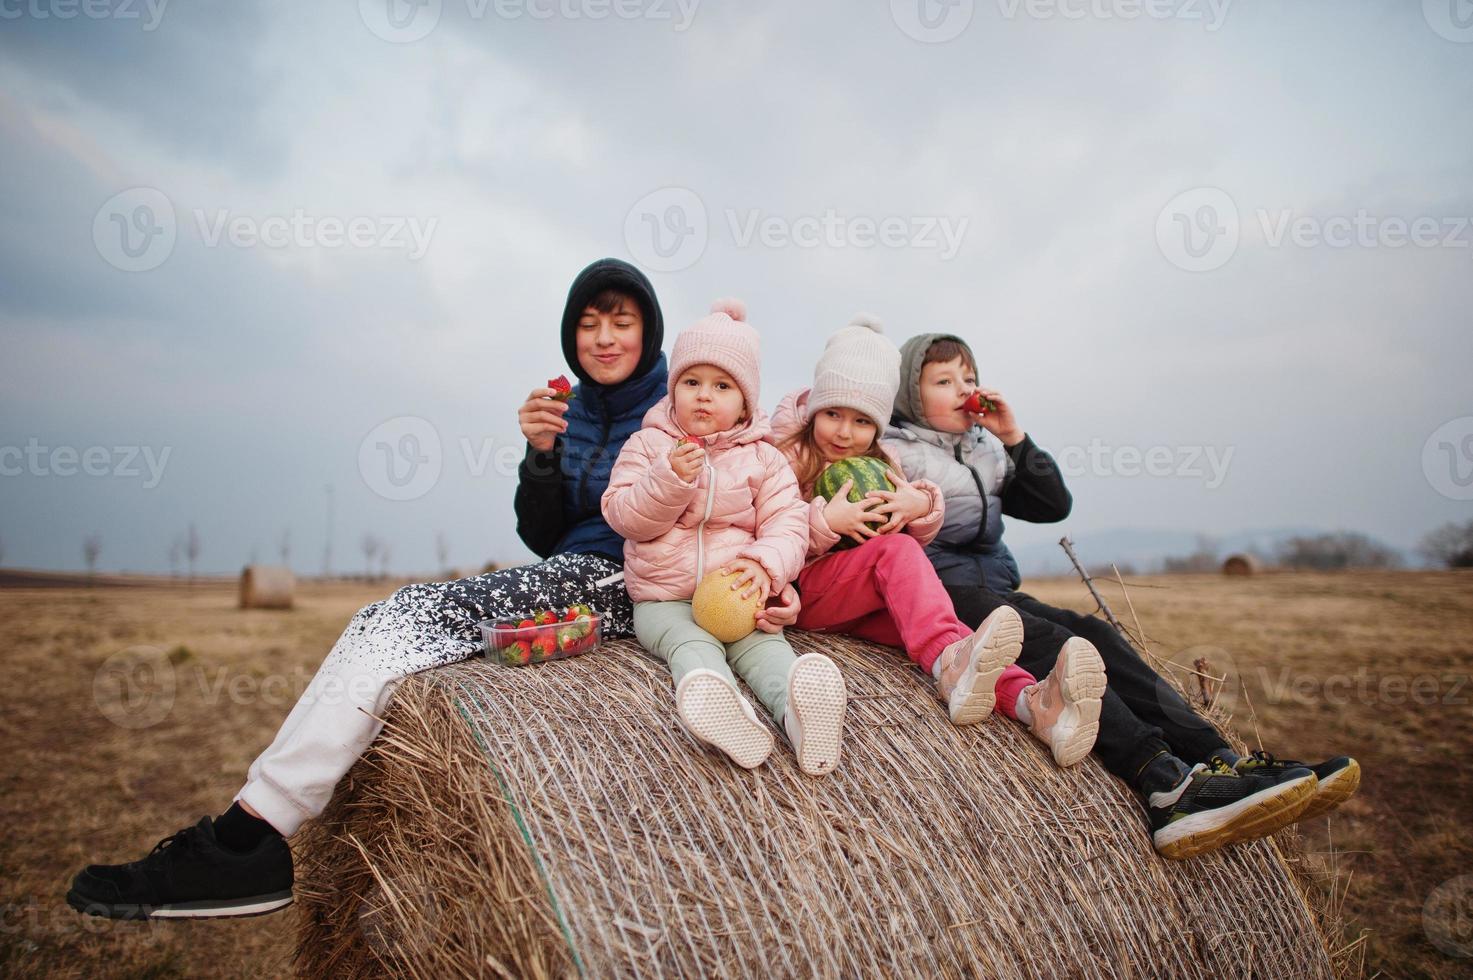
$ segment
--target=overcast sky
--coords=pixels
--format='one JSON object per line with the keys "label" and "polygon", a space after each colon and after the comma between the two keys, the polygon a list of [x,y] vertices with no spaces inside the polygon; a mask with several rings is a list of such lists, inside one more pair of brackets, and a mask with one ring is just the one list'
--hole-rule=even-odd
{"label": "overcast sky", "polygon": [[[1071,534],[1130,528],[1221,534],[1275,526],[1358,530],[1405,548],[1438,523],[1473,518],[1473,125],[1473,23],[1459,0],[1232,2],[1214,0],[919,0],[717,4],[714,0],[341,0],[321,4],[0,0],[0,563],[43,568],[81,567],[83,538],[100,533],[102,569],[167,570],[169,544],[192,520],[200,530],[202,571],[232,572],[252,556],[274,560],[285,528],[298,571],[321,571],[331,485],[333,569],[359,570],[365,531],[388,541],[394,570],[434,570],[436,532],[445,533],[452,566],[527,557],[513,530],[515,408],[530,388],[563,371],[557,323],[570,277],[594,257],[621,256],[651,271],[672,335],[724,294],[744,298],[764,344],[763,407],[807,381],[827,335],[861,310],[883,318],[893,339],[939,329],[966,335],[979,355],[983,381],[1007,393],[1026,429],[1064,461],[1076,499]],[[1060,529],[1011,523],[1007,539],[1023,546],[1057,538]]]}

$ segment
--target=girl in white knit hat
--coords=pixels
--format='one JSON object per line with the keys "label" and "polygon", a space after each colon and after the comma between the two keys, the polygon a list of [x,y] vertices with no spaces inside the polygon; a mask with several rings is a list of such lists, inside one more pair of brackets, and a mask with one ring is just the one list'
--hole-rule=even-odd
{"label": "girl in white knit hat", "polygon": [[[797,628],[850,634],[904,650],[913,663],[934,678],[951,720],[958,725],[981,722],[996,709],[1027,724],[1064,767],[1088,756],[1096,735],[1105,674],[1098,654],[1083,644],[1042,682],[1013,663],[1022,648],[1023,628],[1017,612],[1003,605],[974,631],[956,617],[951,600],[923,550],[943,525],[941,489],[929,481],[908,481],[897,462],[881,447],[879,437],[889,419],[899,385],[900,354],[873,318],[860,317],[831,337],[816,367],[813,387],[788,394],[773,417],[773,439],[789,460],[808,505],[808,559],[796,582],[801,599]],[[815,483],[827,465],[860,455],[885,462],[894,491],[870,491],[856,503],[848,500],[849,481],[827,499],[814,493]],[[859,545],[848,550],[834,550],[845,538]]]}

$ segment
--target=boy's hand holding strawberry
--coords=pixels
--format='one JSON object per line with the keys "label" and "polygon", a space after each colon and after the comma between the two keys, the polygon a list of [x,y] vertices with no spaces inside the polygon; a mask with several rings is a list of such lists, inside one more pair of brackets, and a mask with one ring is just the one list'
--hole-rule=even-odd
{"label": "boy's hand holding strawberry", "polygon": [[[979,388],[974,393],[981,396],[980,410],[973,413],[977,415],[977,423],[1000,440],[1007,447],[1012,447],[1023,440],[1025,433],[1019,424],[1011,408],[1000,392],[993,389]],[[966,405],[967,411],[973,411],[970,405]]]}
{"label": "boy's hand holding strawberry", "polygon": [[571,396],[571,386],[564,377],[551,381],[549,387],[534,388],[518,411],[518,420],[522,433],[534,450],[551,453],[557,436],[567,430],[567,423],[562,417],[568,410],[567,402]]}

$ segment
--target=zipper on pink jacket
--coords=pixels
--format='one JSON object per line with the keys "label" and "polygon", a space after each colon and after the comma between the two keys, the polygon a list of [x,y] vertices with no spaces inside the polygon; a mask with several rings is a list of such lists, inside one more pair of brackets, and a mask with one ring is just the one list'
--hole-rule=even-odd
{"label": "zipper on pink jacket", "polygon": [[704,576],[704,529],[711,515],[714,502],[714,467],[710,461],[709,452],[703,460],[703,469],[708,473],[708,488],[705,507],[703,516],[697,527],[697,559],[695,583],[698,587]]}

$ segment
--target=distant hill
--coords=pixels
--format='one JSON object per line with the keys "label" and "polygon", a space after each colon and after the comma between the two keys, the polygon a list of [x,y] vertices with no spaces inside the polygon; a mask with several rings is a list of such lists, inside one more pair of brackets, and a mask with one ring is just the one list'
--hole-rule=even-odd
{"label": "distant hill", "polygon": [[[1134,528],[1120,528],[1070,535],[1081,561],[1088,567],[1108,564],[1131,565],[1139,573],[1158,572],[1166,558],[1185,556],[1197,551],[1201,535],[1193,532]],[[1067,574],[1073,570],[1057,540],[1067,532],[1067,524],[1055,527],[1049,539],[1018,544],[1010,539],[1010,545],[1025,577]],[[1271,557],[1282,542],[1293,537],[1323,533],[1321,529],[1289,527],[1245,530],[1211,537],[1220,557],[1247,550]],[[1007,538],[1012,539],[1018,524],[1009,526]],[[1040,529],[1029,528],[1028,538],[1032,538]]]}
{"label": "distant hill", "polygon": [[[184,577],[122,572],[100,572],[90,576],[87,572],[46,570],[22,568],[0,568],[0,588],[67,588],[90,587],[104,588],[125,587],[184,588],[190,586],[190,581]],[[239,584],[236,577],[196,576],[193,584],[198,587],[221,586],[234,588]]]}

